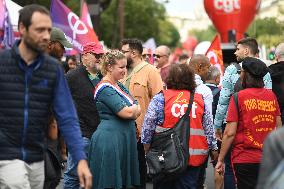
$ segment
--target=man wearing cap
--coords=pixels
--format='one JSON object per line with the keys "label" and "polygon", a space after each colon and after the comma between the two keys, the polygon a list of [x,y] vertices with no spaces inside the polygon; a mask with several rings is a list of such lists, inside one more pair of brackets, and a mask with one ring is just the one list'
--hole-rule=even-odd
{"label": "man wearing cap", "polygon": [[[61,167],[57,166],[62,164],[61,163],[66,161],[67,157],[66,147],[65,143],[61,134],[58,134],[58,128],[56,127],[53,129],[57,130],[57,139],[51,139],[47,136],[47,150],[45,158],[45,165],[50,167],[53,166],[54,170],[51,170],[47,168],[45,170],[45,178],[44,189],[56,187],[59,183],[61,178]],[[60,62],[62,58],[65,51],[65,46],[70,48],[73,44],[69,43],[65,37],[65,35],[61,29],[54,27],[53,27],[50,34],[50,40],[47,47],[46,52],[51,56],[55,58]],[[47,158],[47,156],[57,157],[55,158]],[[55,168],[56,166],[57,168],[56,170]]]}
{"label": "man wearing cap", "polygon": [[65,52],[65,47],[68,48],[72,48],[72,44],[67,40],[65,35],[63,31],[61,29],[54,27],[53,27],[51,31],[51,35],[49,45],[48,43],[47,53],[51,56],[52,56],[60,61],[63,56],[63,55]]}
{"label": "man wearing cap", "polygon": [[262,156],[262,149],[264,141],[267,135],[278,127],[282,127],[279,108],[275,94],[270,90],[264,88],[264,84],[263,77],[268,73],[268,69],[262,61],[256,58],[246,57],[242,63],[242,68],[240,77],[242,86],[244,89],[236,93],[231,97],[228,110],[227,123],[223,137],[221,150],[218,158],[218,162],[215,169],[222,175],[224,172],[224,159],[225,155],[229,150],[232,144],[232,149],[231,158],[237,180],[237,184],[238,188],[242,188],[251,189],[255,188],[257,181],[260,163]]}
{"label": "man wearing cap", "polygon": [[[68,82],[71,93],[76,107],[80,125],[81,130],[84,141],[85,152],[88,153],[88,149],[91,136],[96,129],[99,123],[99,117],[94,99],[93,94],[95,87],[99,82],[101,80],[102,76],[99,70],[99,66],[101,58],[104,53],[102,45],[99,43],[92,42],[87,44],[83,46],[82,60],[82,64],[76,68],[70,71],[66,74],[66,78]],[[77,167],[74,163],[71,156],[68,155],[66,172],[64,174],[64,188],[67,189],[79,188],[79,179],[77,175],[76,168]]]}

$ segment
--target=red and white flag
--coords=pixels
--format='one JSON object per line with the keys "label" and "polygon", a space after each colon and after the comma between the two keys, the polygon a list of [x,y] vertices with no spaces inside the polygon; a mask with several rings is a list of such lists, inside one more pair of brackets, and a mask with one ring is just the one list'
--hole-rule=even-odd
{"label": "red and white flag", "polygon": [[84,23],[88,24],[90,28],[94,28],[93,27],[91,19],[87,5],[87,4],[84,0],[83,3],[81,11],[81,19]]}
{"label": "red and white flag", "polygon": [[209,59],[211,64],[219,68],[222,76],[224,73],[224,67],[222,51],[221,47],[221,43],[220,36],[217,34],[213,40],[210,46],[205,54]]}

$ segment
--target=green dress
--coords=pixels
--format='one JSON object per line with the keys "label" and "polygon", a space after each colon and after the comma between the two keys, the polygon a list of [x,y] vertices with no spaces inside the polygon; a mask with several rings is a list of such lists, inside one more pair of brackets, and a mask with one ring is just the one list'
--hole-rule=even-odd
{"label": "green dress", "polygon": [[[116,90],[111,87],[104,87],[96,96],[96,104],[100,117],[101,121],[97,129],[94,133],[91,139],[89,151],[89,163],[93,178],[93,189],[116,188],[114,189],[127,188],[131,188],[140,184],[139,167],[137,151],[136,130],[134,120],[120,118],[116,114],[126,106],[132,105],[121,95]],[[129,95],[127,90],[123,85],[119,83],[119,88]]]}

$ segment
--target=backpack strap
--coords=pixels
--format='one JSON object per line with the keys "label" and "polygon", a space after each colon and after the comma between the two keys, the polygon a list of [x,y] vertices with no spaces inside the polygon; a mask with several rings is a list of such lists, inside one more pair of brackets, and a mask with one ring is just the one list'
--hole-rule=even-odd
{"label": "backpack strap", "polygon": [[[243,89],[241,82],[240,77],[239,77],[235,84],[234,85],[234,92],[237,92]],[[236,63],[233,63],[233,64],[236,68],[237,69],[237,73],[240,75],[241,71],[241,67],[240,64]]]}
{"label": "backpack strap", "polygon": [[221,90],[217,87],[212,90],[213,99],[215,96],[216,95],[220,92],[220,91]]}
{"label": "backpack strap", "polygon": [[238,99],[238,92],[237,92],[233,94],[234,101],[237,109],[238,114],[239,116],[239,112]]}
{"label": "backpack strap", "polygon": [[240,64],[236,63],[232,63],[236,68],[237,69],[237,73],[240,74],[241,72],[241,68]]}

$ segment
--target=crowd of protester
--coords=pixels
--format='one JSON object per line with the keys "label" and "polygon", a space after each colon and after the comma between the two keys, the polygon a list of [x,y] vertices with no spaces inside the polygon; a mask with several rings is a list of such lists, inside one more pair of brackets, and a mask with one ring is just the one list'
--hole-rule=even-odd
{"label": "crowd of protester", "polygon": [[241,189],[268,188],[273,179],[282,174],[280,168],[284,154],[282,123],[284,119],[283,111],[284,73],[284,43],[280,43],[275,50],[276,63],[268,66],[258,58],[258,42],[253,38],[247,37],[237,42],[235,55],[238,62],[227,66],[221,82],[219,69],[211,65],[206,55],[196,54],[191,57],[184,55],[180,57],[180,63],[170,63],[171,49],[165,45],[158,46],[153,55],[155,62],[151,61],[152,55],[138,39],[122,39],[119,49],[105,49],[98,41],[84,44],[79,63],[76,56],[68,56],[62,61],[66,48],[72,47],[61,30],[52,26],[49,13],[44,7],[37,5],[28,5],[21,10],[19,16],[19,32],[21,37],[11,49],[0,51],[0,100],[0,188],[41,188],[52,189],[57,187],[64,173],[64,188],[87,188],[102,189],[113,188],[117,189],[126,188],[145,189],[147,180],[147,165],[145,156],[151,147],[151,143],[154,136],[173,127],[187,110],[190,96],[195,95],[190,113],[189,156],[187,167],[183,173],[173,179],[152,181],[155,189],[201,189],[205,187],[206,170],[209,160],[214,165],[215,188],[220,189]]}

